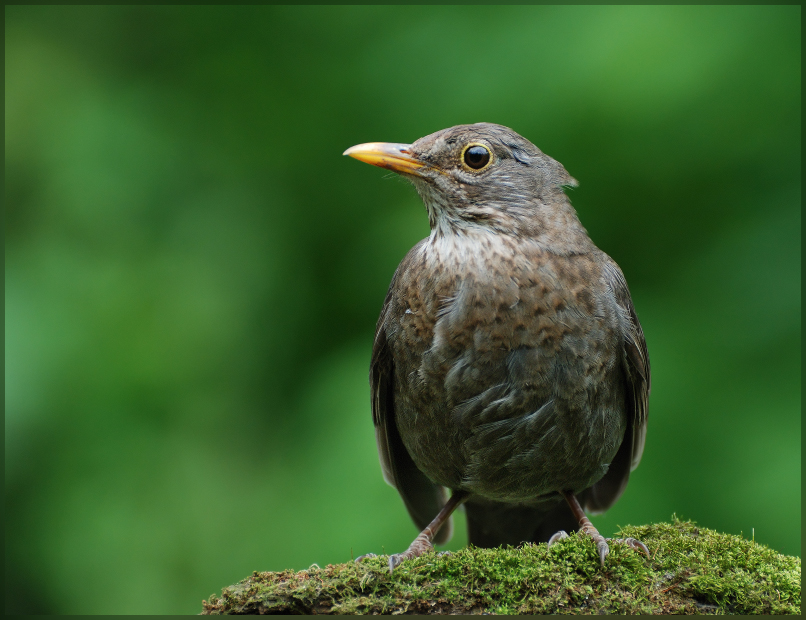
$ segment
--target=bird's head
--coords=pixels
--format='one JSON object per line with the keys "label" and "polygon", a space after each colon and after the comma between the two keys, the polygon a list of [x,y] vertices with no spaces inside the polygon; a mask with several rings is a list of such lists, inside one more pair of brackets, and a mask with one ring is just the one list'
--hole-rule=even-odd
{"label": "bird's head", "polygon": [[578,221],[561,188],[578,185],[560,163],[543,153],[529,141],[507,127],[490,123],[454,126],[421,138],[411,144],[385,143],[368,143],[351,147],[344,154],[374,165],[398,172],[414,183],[427,208],[432,229],[437,235],[482,229],[503,233],[539,236],[557,217],[570,211],[571,219]]}

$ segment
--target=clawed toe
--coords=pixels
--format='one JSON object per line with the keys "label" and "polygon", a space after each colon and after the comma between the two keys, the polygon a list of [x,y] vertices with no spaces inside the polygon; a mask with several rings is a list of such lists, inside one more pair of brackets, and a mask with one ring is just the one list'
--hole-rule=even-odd
{"label": "clawed toe", "polygon": [[434,551],[432,541],[434,537],[449,518],[452,512],[468,498],[469,494],[463,491],[455,491],[437,515],[423,530],[411,544],[405,552],[389,556],[388,565],[390,573],[393,573],[395,568],[405,561],[422,555]]}
{"label": "clawed toe", "polygon": [[644,543],[632,537],[620,539],[612,539],[612,542],[617,543],[622,543],[628,546],[633,549],[642,551],[649,558],[651,558],[650,552]]}
{"label": "clawed toe", "polygon": [[[397,567],[405,561],[419,556],[433,550],[433,546],[428,543],[421,540],[417,540],[405,552],[390,555],[388,561],[388,565],[390,573]],[[354,559],[356,563],[361,562],[367,559],[378,557],[376,553],[367,553]],[[450,555],[451,551],[443,551],[437,555]]]}
{"label": "clawed toe", "polygon": [[568,537],[567,531],[561,530],[551,536],[547,544],[549,547],[560,540]]}
{"label": "clawed toe", "polygon": [[389,556],[388,565],[390,573],[393,573],[394,569],[402,563],[404,559],[404,554],[394,554]]}
{"label": "clawed toe", "polygon": [[[601,566],[604,567],[604,562],[606,557],[609,553],[609,547],[606,540],[592,524],[585,514],[576,496],[570,491],[563,491],[562,494],[565,498],[573,514],[577,519],[579,523],[581,532],[593,539],[599,554]],[[615,543],[623,543],[636,550],[640,550],[644,552],[648,558],[651,558],[648,548],[642,542],[632,538],[627,538],[623,539],[609,539]],[[565,532],[558,532],[551,537],[549,544],[561,538],[565,537]]]}
{"label": "clawed toe", "polygon": [[405,552],[396,554],[390,555],[388,565],[391,574],[403,561],[418,557],[426,553],[434,551],[433,545],[427,538],[421,535],[416,538]]}
{"label": "clawed toe", "polygon": [[609,547],[606,540],[602,537],[598,535],[598,538],[594,537],[594,541],[596,542],[596,546],[599,553],[600,561],[600,566],[604,567],[605,558],[609,553]]}
{"label": "clawed toe", "polygon": [[[592,526],[589,528],[583,528],[583,532],[587,535],[591,537],[596,545],[600,560],[601,565],[604,566],[604,561],[609,552],[609,547],[606,540]],[[549,547],[561,540],[570,537],[564,530],[560,530],[551,536],[548,542]]]}

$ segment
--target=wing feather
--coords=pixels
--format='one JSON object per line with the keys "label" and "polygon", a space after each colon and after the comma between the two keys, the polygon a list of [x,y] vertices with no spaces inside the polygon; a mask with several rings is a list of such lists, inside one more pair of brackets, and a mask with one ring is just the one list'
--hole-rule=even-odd
{"label": "wing feather", "polygon": [[[398,490],[409,513],[418,528],[424,529],[441,509],[447,500],[445,489],[435,484],[418,469],[401,439],[395,419],[395,391],[400,388],[396,385],[394,358],[387,337],[387,329],[392,301],[392,294],[398,274],[396,273],[386,297],[376,330],[370,367],[370,378],[372,413],[381,468],[386,482]],[[438,545],[447,542],[452,534],[452,520],[449,520],[440,530],[434,540]]]}
{"label": "wing feather", "polygon": [[650,368],[648,352],[643,331],[634,308],[625,278],[617,264],[605,255],[604,276],[609,288],[614,295],[621,313],[623,329],[623,366],[625,381],[628,428],[621,447],[615,457],[606,475],[583,494],[585,508],[593,513],[605,511],[618,499],[626,487],[630,473],[640,463],[645,443],[648,413],[648,400],[650,389]]}

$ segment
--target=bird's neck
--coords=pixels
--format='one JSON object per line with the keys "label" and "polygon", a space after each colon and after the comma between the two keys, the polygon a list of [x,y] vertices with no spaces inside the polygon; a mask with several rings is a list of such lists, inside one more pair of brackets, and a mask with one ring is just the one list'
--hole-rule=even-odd
{"label": "bird's neck", "polygon": [[494,217],[483,219],[453,209],[429,210],[431,233],[428,243],[435,249],[439,248],[440,252],[453,251],[464,253],[478,248],[501,245],[515,247],[526,244],[560,256],[588,253],[595,247],[578,218],[574,209],[566,199],[563,204],[554,203],[550,207],[541,203],[523,209],[493,208]]}

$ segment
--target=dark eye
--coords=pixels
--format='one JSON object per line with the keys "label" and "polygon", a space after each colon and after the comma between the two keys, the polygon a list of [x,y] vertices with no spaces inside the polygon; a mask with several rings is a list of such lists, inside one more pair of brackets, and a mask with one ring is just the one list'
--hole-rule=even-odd
{"label": "dark eye", "polygon": [[479,145],[473,145],[466,149],[463,156],[465,164],[472,169],[477,170],[485,167],[489,162],[491,158],[490,152],[486,147]]}

